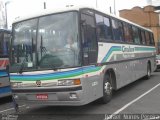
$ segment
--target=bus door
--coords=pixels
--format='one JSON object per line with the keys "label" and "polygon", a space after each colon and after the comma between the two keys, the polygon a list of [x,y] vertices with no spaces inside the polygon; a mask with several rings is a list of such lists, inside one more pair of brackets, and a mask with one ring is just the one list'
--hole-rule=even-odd
{"label": "bus door", "polygon": [[[82,46],[83,64],[84,66],[96,64],[94,63],[97,63],[98,49],[98,44],[96,40],[96,33],[95,22],[94,17],[86,14],[81,14],[81,30]],[[102,88],[98,86],[101,84],[98,84],[98,77],[100,76],[96,75],[92,77],[88,77],[87,79],[89,79],[84,81],[87,83],[85,83],[88,87],[87,86],[86,91],[92,91],[91,96],[95,96],[97,95],[99,90],[96,89],[100,88]]]}
{"label": "bus door", "polygon": [[81,27],[82,43],[83,59],[83,65],[88,65],[92,64],[97,63],[98,51],[98,46],[96,38],[96,30],[94,16],[93,16],[86,14],[82,13],[81,16]]}

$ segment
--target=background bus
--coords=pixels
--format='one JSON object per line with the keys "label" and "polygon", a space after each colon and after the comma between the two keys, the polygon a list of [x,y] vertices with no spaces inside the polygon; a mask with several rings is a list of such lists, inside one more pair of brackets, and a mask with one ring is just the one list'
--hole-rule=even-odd
{"label": "background bus", "polygon": [[9,30],[4,29],[0,29],[0,97],[8,96],[11,95],[11,90],[10,85],[9,78],[8,74],[9,75],[7,68],[7,66],[9,63],[9,44],[11,37],[11,31]]}
{"label": "background bus", "polygon": [[[42,12],[33,16],[15,21],[13,25],[13,39],[11,47],[12,47],[10,74],[13,96],[17,103],[26,101],[25,102],[44,105],[83,105],[100,98],[102,103],[107,103],[112,98],[112,91],[120,88],[142,77],[146,76],[147,80],[151,76],[151,72],[155,70],[156,66],[155,58],[156,50],[154,46],[154,41],[152,31],[123,19],[107,14],[102,11],[94,9],[82,7],[72,7],[57,11],[50,11],[43,13]],[[70,45],[72,47],[65,48],[67,41],[67,35],[72,36],[74,46],[76,45],[77,49],[75,49]]]}

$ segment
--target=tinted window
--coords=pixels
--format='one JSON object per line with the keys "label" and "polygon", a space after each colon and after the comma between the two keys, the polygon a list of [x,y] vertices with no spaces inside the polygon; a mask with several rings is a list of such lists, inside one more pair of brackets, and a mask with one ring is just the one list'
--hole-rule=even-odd
{"label": "tinted window", "polygon": [[97,15],[95,15],[96,19],[96,27],[97,31],[96,29],[97,33],[97,37],[98,41],[103,41],[105,38],[105,33],[104,26],[103,17],[100,15],[95,14]]}
{"label": "tinted window", "polygon": [[146,44],[149,45],[150,45],[150,41],[149,32],[145,31]]}
{"label": "tinted window", "polygon": [[10,40],[11,38],[11,34],[7,33],[4,33],[4,54],[7,55],[8,55],[9,47]]}
{"label": "tinted window", "polygon": [[124,33],[125,41],[129,43],[132,43],[133,42],[132,37],[132,29],[130,25],[125,23],[124,24]]}
{"label": "tinted window", "polygon": [[96,38],[96,31],[95,26],[94,17],[84,14],[81,14],[81,19],[82,23],[81,21],[82,25],[81,23],[82,36],[82,40],[83,54],[83,59],[84,65],[95,63],[97,62],[97,55],[98,57],[97,53],[98,54]]}
{"label": "tinted window", "polygon": [[97,37],[98,41],[102,41],[111,40],[112,36],[111,38],[112,34],[111,31],[111,27],[109,18],[101,16],[101,15],[96,14],[95,17],[96,15],[96,27],[97,31],[96,29],[97,33]]}
{"label": "tinted window", "polygon": [[133,40],[135,44],[140,44],[141,43],[139,33],[139,29],[133,26],[132,25],[133,36]]}
{"label": "tinted window", "polygon": [[10,38],[10,34],[2,32],[1,34],[0,32],[0,56],[8,55],[9,47]]}
{"label": "tinted window", "polygon": [[149,33],[150,39],[150,44],[152,45],[156,44],[154,42],[154,38],[153,33]]}
{"label": "tinted window", "polygon": [[123,34],[122,23],[120,21],[116,20],[113,20],[112,18],[112,24],[113,36],[114,40],[119,41],[123,41]]}
{"label": "tinted window", "polygon": [[112,39],[112,35],[111,26],[109,18],[105,17],[104,18],[105,31],[105,37],[107,40],[111,40]]}
{"label": "tinted window", "polygon": [[145,35],[144,31],[141,30],[141,41],[144,46],[146,43],[145,39]]}

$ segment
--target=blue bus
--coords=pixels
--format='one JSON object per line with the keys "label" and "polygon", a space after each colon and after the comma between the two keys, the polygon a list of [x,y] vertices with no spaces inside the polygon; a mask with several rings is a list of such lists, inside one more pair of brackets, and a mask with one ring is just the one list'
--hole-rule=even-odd
{"label": "blue bus", "polygon": [[0,29],[0,98],[3,97],[11,95],[11,91],[10,87],[9,76],[7,68],[8,69],[7,65],[8,66],[9,64],[9,60],[8,56],[9,50],[9,44],[11,36],[11,31],[6,29]]}

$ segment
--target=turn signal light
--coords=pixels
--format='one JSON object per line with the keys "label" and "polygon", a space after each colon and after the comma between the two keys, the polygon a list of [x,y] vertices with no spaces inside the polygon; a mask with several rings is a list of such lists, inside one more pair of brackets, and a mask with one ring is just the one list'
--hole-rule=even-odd
{"label": "turn signal light", "polygon": [[75,79],[74,81],[74,85],[80,85],[81,83],[80,79]]}

